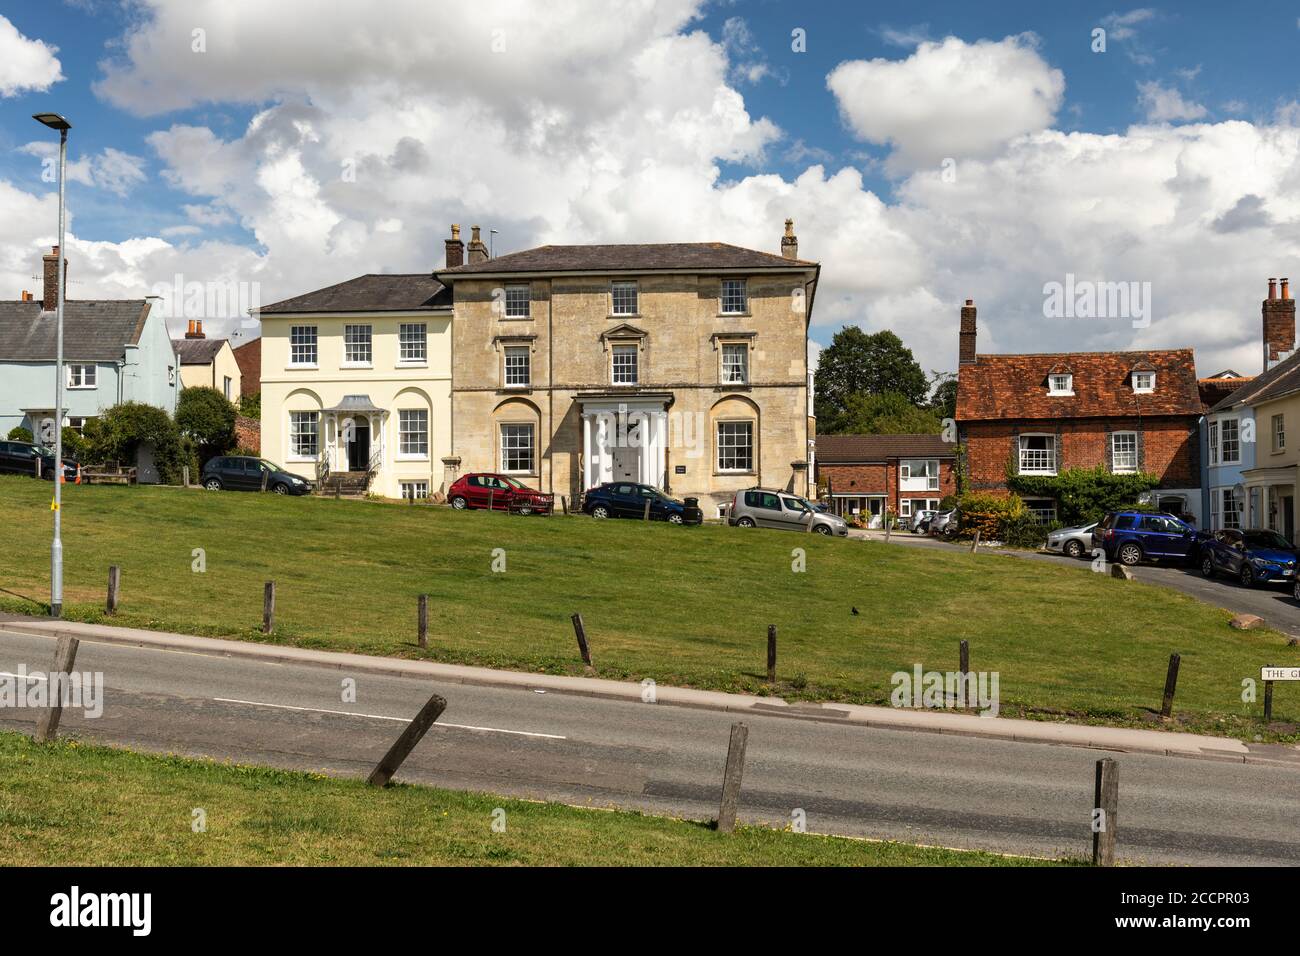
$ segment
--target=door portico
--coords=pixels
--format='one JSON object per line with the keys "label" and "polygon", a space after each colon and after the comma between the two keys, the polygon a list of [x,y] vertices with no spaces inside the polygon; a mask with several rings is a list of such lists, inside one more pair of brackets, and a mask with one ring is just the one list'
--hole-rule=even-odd
{"label": "door portico", "polygon": [[621,397],[602,396],[585,399],[581,398],[583,488],[589,488],[608,481],[623,480],[660,487],[665,485],[668,434],[666,410],[672,395]]}

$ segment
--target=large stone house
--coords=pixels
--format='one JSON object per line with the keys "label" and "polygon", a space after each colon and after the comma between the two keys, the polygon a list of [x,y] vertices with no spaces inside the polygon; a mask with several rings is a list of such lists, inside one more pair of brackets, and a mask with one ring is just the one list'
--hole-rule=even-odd
{"label": "large stone house", "polygon": [[467,261],[456,227],[447,243],[447,266],[433,277],[454,291],[451,454],[445,459],[444,486],[466,471],[504,472],[571,500],[601,482],[621,479],[661,486],[674,495],[698,497],[707,516],[716,516],[737,490],[756,485],[810,493],[813,424],[809,412],[807,334],[820,266],[799,258],[791,221],[776,255],[720,243],[545,246],[490,259],[475,227]]}
{"label": "large stone house", "polygon": [[900,434],[896,435],[821,435],[816,438],[817,459],[816,470],[817,485],[822,497],[829,497],[834,513],[846,516],[861,516],[872,527],[882,527],[884,512],[907,519],[918,511],[938,508],[943,498],[956,492],[955,470],[956,448],[937,434]]}
{"label": "large stone house", "polygon": [[[1160,481],[1150,500],[1162,509],[1198,520],[1203,511],[1198,433],[1203,408],[1191,349],[1072,353],[979,354],[976,349],[976,307],[969,299],[960,314],[957,419],[959,443],[965,447],[969,490],[1008,492],[1008,475],[1054,476],[1068,469],[1102,467],[1114,473],[1154,473]],[[1030,509],[1044,521],[1057,517],[1059,502],[1051,496],[1025,500]]]}

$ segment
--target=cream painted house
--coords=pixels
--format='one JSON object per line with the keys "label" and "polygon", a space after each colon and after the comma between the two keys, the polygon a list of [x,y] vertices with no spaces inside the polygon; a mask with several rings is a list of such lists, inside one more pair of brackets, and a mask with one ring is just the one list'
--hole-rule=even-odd
{"label": "cream painted house", "polygon": [[261,455],[315,482],[325,476],[327,489],[336,480],[347,490],[392,498],[425,497],[442,489],[443,459],[451,454],[451,292],[427,274],[370,274],[261,308],[261,390],[262,394]]}
{"label": "cream painted house", "polygon": [[203,331],[201,320],[189,320],[188,329],[183,339],[174,340],[173,344],[180,363],[181,387],[211,387],[222,393],[228,400],[237,404],[240,400],[242,379],[241,371],[228,340],[207,338]]}

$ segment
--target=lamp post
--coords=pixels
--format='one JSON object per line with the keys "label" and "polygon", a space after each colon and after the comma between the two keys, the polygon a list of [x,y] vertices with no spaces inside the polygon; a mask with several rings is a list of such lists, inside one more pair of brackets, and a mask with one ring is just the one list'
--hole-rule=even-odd
{"label": "lamp post", "polygon": [[57,113],[37,113],[32,117],[44,125],[60,132],[59,175],[59,197],[56,296],[56,378],[54,499],[52,507],[54,518],[51,551],[51,616],[60,618],[63,599],[63,558],[61,536],[61,488],[63,481],[62,438],[64,365],[63,360],[63,327],[66,272],[65,264],[65,174],[68,131],[71,123]]}

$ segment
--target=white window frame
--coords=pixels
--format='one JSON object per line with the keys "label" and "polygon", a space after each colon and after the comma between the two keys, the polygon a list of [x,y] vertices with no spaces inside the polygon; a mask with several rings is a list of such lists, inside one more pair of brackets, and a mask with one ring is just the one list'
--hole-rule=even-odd
{"label": "white window frame", "polygon": [[[639,315],[639,292],[638,283],[634,280],[619,280],[611,283],[611,315],[624,317]],[[630,309],[626,298],[630,292]],[[623,302],[619,303],[622,296]]]}
{"label": "white window frame", "polygon": [[[1242,513],[1237,507],[1237,503],[1233,486],[1218,489],[1217,494],[1211,497],[1215,499],[1214,505],[1222,505],[1217,508],[1222,520],[1221,529],[1242,530],[1241,517]],[[1228,521],[1231,514],[1231,523]]]}
{"label": "white window frame", "polygon": [[426,480],[403,480],[399,482],[402,500],[407,500],[413,496],[416,500],[427,499],[429,495],[429,482]]}
{"label": "white window frame", "polygon": [[399,323],[398,338],[398,365],[406,367],[425,367],[428,363],[428,328],[426,323]]}
{"label": "white window frame", "polygon": [[1219,422],[1216,420],[1210,422],[1208,428],[1209,463],[1212,467],[1220,464],[1220,459]]}
{"label": "white window frame", "polygon": [[[531,388],[531,347],[527,345],[508,345],[503,348],[502,357],[502,382],[504,388]],[[518,378],[520,369],[522,369],[522,381],[511,378]],[[516,361],[512,367],[512,358],[517,360],[522,357],[522,362]]]}
{"label": "white window frame", "polygon": [[[747,474],[755,472],[756,447],[756,431],[754,419],[728,419],[715,422],[715,453],[714,457],[715,469],[719,474]],[[732,440],[724,445],[723,438],[724,427],[729,429],[742,427],[747,430],[748,441],[743,445]],[[740,456],[736,451],[748,448],[748,465],[725,467],[723,463],[723,448],[733,451],[729,458],[738,460]],[[741,435],[738,430],[734,435]]]}
{"label": "white window frame", "polygon": [[[1072,373],[1053,373],[1049,375],[1048,383],[1049,389],[1048,394],[1051,396],[1074,396]],[[1064,387],[1058,387],[1058,380],[1064,380]]]}
{"label": "white window frame", "polygon": [[[610,348],[611,364],[610,369],[611,383],[615,385],[634,386],[640,384],[639,373],[639,364],[640,352],[639,345],[626,343],[612,344]],[[620,368],[619,357],[625,358],[631,355],[631,376],[630,381],[626,376],[628,364],[624,361],[622,371],[625,377],[620,380]]]}
{"label": "white window frame", "polygon": [[[1132,388],[1135,394],[1149,394],[1154,392],[1156,381],[1156,373],[1153,371],[1133,371],[1131,380]],[[1147,384],[1141,384],[1148,379]]]}
{"label": "white window frame", "polygon": [[899,517],[904,518],[910,518],[912,515],[911,498],[901,497],[898,502],[899,506],[898,513]]}
{"label": "white window frame", "polygon": [[911,490],[939,491],[940,472],[938,459],[907,459],[899,462],[899,482],[908,481],[914,478],[924,478],[927,486],[923,489],[907,489]]}
{"label": "white window frame", "polygon": [[[400,461],[428,460],[430,439],[429,431],[430,417],[428,409],[420,408],[416,409],[398,409],[398,452],[396,458]],[[411,428],[408,416],[423,416],[423,429]]]}
{"label": "white window frame", "polygon": [[373,368],[373,326],[369,324],[344,324],[344,347],[342,368]]}
{"label": "white window frame", "polygon": [[67,416],[66,421],[66,427],[70,428],[78,434],[84,436],[85,425],[96,417],[94,416]]}
{"label": "white window frame", "polygon": [[[1047,524],[1056,520],[1057,514],[1057,503],[1051,499],[1026,499],[1024,503],[1027,509],[1037,520],[1041,524]],[[1034,503],[1038,502],[1046,502],[1050,503],[1050,508],[1036,507]]]}
{"label": "white window frame", "polygon": [[[321,419],[320,412],[316,410],[304,410],[302,411],[289,411],[289,422],[288,433],[289,443],[287,461],[317,461],[320,451],[320,429]],[[307,435],[300,426],[301,416],[311,416],[314,427],[314,433],[312,437],[313,452],[309,455],[303,454],[300,450],[300,440]]]}
{"label": "white window frame", "polygon": [[527,283],[509,283],[504,286],[504,317],[509,318],[515,318],[522,319],[531,318],[531,285]]}
{"label": "white window frame", "polygon": [[[749,370],[749,345],[745,342],[721,342],[720,369],[720,375],[721,383],[725,385],[748,385],[750,377]],[[729,362],[729,351],[732,355],[739,354],[740,358],[739,364],[733,361]]]}
{"label": "white window frame", "polygon": [[93,390],[98,388],[97,366],[93,364],[83,364],[79,363],[67,365],[67,388],[71,390]]}
{"label": "white window frame", "polygon": [[[1110,447],[1111,471],[1115,474],[1136,474],[1138,470],[1138,435],[1136,431],[1115,431],[1110,434]],[[1127,439],[1131,439],[1132,445],[1131,452],[1126,451],[1125,454],[1131,454],[1131,465],[1120,466],[1120,452],[1118,448],[1118,441],[1121,437]]]}
{"label": "white window frame", "polygon": [[232,401],[232,388],[233,382],[231,376],[223,376],[223,394],[227,401]]}
{"label": "white window frame", "polygon": [[[498,426],[498,451],[501,473],[506,474],[529,475],[535,474],[536,456],[536,425],[530,422],[501,422]],[[527,468],[508,467],[508,450],[517,451],[526,448],[528,452]],[[515,435],[527,435],[527,444],[515,444],[507,446],[508,429]],[[523,432],[512,432],[517,429],[523,429]]]}
{"label": "white window frame", "polygon": [[318,327],[314,325],[292,325],[290,329],[290,335],[289,368],[317,368],[319,358]]}
{"label": "white window frame", "polygon": [[[1241,460],[1240,433],[1239,418],[1226,418],[1219,421],[1219,451],[1221,464],[1239,464]],[[1229,437],[1229,425],[1231,425],[1232,438]]]}
{"label": "white window frame", "polygon": [[[1018,452],[1018,474],[1029,475],[1057,475],[1057,444],[1055,435],[1048,433],[1025,433],[1018,436],[1017,446]],[[1050,443],[1050,448],[1044,450],[1050,457],[1050,468],[1025,468],[1026,452],[1038,452],[1038,449],[1026,449],[1024,441],[1031,438],[1044,438]]]}
{"label": "white window frame", "polygon": [[1284,413],[1278,413],[1271,416],[1271,434],[1272,450],[1275,452],[1283,452],[1286,448],[1285,418]]}
{"label": "white window frame", "polygon": [[[720,315],[743,315],[748,313],[749,307],[747,285],[747,279],[725,278],[721,281],[719,303]],[[739,305],[739,308],[729,308],[728,304]]]}

